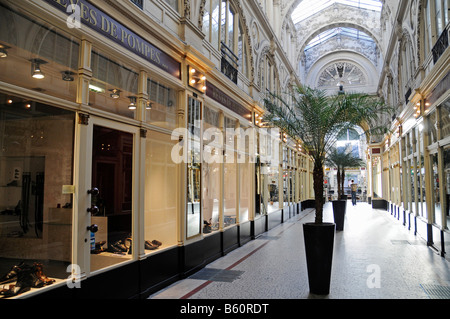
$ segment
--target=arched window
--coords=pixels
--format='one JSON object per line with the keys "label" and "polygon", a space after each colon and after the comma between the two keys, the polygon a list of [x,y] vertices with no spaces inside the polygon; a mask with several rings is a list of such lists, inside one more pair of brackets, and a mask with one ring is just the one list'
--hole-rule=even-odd
{"label": "arched window", "polygon": [[427,54],[431,51],[432,45],[432,38],[431,17],[431,4],[432,0],[426,0],[426,2],[425,11],[423,16],[424,26],[424,39],[423,37],[424,43],[424,49],[425,55],[429,55]]}
{"label": "arched window", "polygon": [[425,56],[429,53],[442,33],[446,30],[446,27],[450,21],[449,14],[450,4],[450,0],[426,0],[424,3],[424,10],[422,18],[424,22],[424,33],[423,38],[424,42]]}
{"label": "arched window", "polygon": [[230,0],[206,0],[205,5],[203,19],[202,29],[205,34],[206,38],[212,45],[216,49],[228,52],[228,56],[232,59],[231,64],[241,72],[244,76],[248,77],[248,45],[246,39],[245,28],[237,9]]}

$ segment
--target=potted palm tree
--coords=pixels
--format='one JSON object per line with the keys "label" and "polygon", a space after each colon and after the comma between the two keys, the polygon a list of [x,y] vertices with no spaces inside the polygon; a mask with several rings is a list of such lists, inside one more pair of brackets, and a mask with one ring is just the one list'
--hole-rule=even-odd
{"label": "potted palm tree", "polygon": [[346,199],[346,195],[344,198],[344,186],[345,172],[346,168],[353,167],[353,168],[362,166],[364,162],[361,158],[355,156],[350,152],[340,150],[333,148],[327,155],[326,160],[326,164],[331,167],[337,168],[338,199],[332,201],[334,221],[336,225],[336,230],[342,231],[344,228],[344,221],[345,217],[347,200]]}
{"label": "potted palm tree", "polygon": [[267,122],[281,129],[292,137],[301,140],[304,148],[309,154],[313,161],[313,186],[315,198],[315,222],[303,224],[310,293],[324,295],[329,294],[333,249],[334,245],[335,223],[323,222],[323,193],[324,167],[326,155],[335,144],[339,133],[343,130],[358,125],[364,128],[368,134],[378,128],[377,123],[382,123],[379,116],[390,111],[380,100],[366,94],[348,93],[329,96],[325,91],[304,86],[297,86],[283,96],[271,93],[263,100],[267,111],[264,117]]}

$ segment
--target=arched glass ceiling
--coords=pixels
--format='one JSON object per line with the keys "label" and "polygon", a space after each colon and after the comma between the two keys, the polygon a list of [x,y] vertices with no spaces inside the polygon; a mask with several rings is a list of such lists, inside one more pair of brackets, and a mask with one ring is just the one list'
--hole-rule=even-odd
{"label": "arched glass ceiling", "polygon": [[291,16],[294,23],[295,24],[311,16],[320,11],[325,9],[335,3],[339,3],[352,6],[363,9],[373,10],[377,11],[381,11],[382,7],[382,2],[379,0],[302,0],[298,6],[294,10]]}
{"label": "arched glass ceiling", "polygon": [[345,27],[340,27],[336,28],[330,29],[321,33],[311,40],[308,44],[305,49],[306,50],[310,49],[318,45],[323,43],[332,38],[340,35],[350,37],[359,40],[363,40],[367,41],[374,42],[370,36],[363,32],[359,30],[353,28]]}

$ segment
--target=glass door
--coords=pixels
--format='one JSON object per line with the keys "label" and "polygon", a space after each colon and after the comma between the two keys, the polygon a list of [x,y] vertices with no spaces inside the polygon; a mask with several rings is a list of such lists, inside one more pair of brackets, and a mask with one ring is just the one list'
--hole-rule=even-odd
{"label": "glass door", "polygon": [[133,183],[135,179],[133,172],[135,155],[134,151],[135,129],[123,125],[119,127],[115,125],[107,126],[102,123],[94,122],[92,139],[92,153],[91,206],[89,210],[91,215],[90,236],[90,269],[94,271],[132,259],[133,251],[133,233],[132,229],[133,221],[133,203],[135,196],[133,196]]}

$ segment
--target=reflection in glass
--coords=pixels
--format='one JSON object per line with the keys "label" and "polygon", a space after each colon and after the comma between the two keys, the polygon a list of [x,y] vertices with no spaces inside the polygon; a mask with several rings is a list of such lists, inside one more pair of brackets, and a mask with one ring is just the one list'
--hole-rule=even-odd
{"label": "reflection in glass", "polygon": [[93,74],[93,78],[90,83],[90,89],[89,100],[91,105],[95,108],[134,119],[136,111],[129,108],[133,98],[136,99],[138,88],[138,73],[107,57],[104,53],[92,52],[92,57],[91,66]]}
{"label": "reflection in glass", "polygon": [[201,102],[191,97],[188,98],[188,128],[190,135],[187,141],[188,158],[187,171],[187,206],[186,210],[187,218],[187,238],[200,234],[201,226],[201,156],[200,147],[201,121]]}
{"label": "reflection in glass", "polygon": [[373,189],[373,199],[382,198],[382,185],[381,180],[382,176],[381,171],[381,161],[380,157],[373,157],[372,162],[373,160],[373,165],[372,169],[373,173],[372,177]]}
{"label": "reflection in glass", "polygon": [[444,160],[444,181],[442,182],[446,183],[443,186],[445,190],[445,198],[443,199],[445,204],[443,207],[445,208],[446,224],[447,225],[443,225],[447,230],[450,222],[449,210],[450,188],[450,146],[448,146],[444,148],[443,156]]}
{"label": "reflection in glass", "polygon": [[225,147],[224,172],[224,227],[232,225],[236,223],[237,207],[236,208],[238,194],[237,193],[237,157],[235,137],[234,131],[236,124],[235,120],[227,117],[224,117],[224,126],[227,131],[225,138]]}
{"label": "reflection in glass", "polygon": [[[0,81],[13,84],[25,88],[30,89],[68,100],[76,103],[77,85],[77,76],[79,53],[79,44],[77,40],[57,29],[46,25],[41,21],[37,21],[20,12],[7,8],[2,5],[0,9],[0,45],[8,47],[7,51],[8,55],[1,60],[0,67]],[[41,79],[35,79],[31,75],[32,60],[41,60],[41,70],[45,77]]]}
{"label": "reflection in glass", "polygon": [[[148,131],[146,141],[146,150],[145,165],[146,169],[145,178],[145,194],[144,198],[145,204],[144,208],[145,214],[145,246],[146,252],[156,251],[159,249],[177,244],[177,209],[178,205],[177,182],[177,165],[171,160],[171,152],[176,142],[172,140],[170,135],[161,133],[154,131]],[[154,245],[150,244],[155,240],[161,243],[161,245]]]}
{"label": "reflection in glass", "polygon": [[432,196],[432,200],[434,208],[434,220],[436,224],[441,225],[442,223],[442,214],[441,207],[440,188],[439,173],[438,164],[438,155],[437,153],[430,156],[430,159],[432,167],[432,185],[433,189]]}
{"label": "reflection in glass", "polygon": [[204,111],[204,120],[203,127],[204,131],[203,136],[203,163],[202,172],[203,176],[202,185],[202,189],[203,229],[203,233],[208,233],[219,230],[219,212],[221,164],[223,156],[223,144],[221,132],[218,128],[219,126],[219,113],[205,106]]}
{"label": "reflection in glass", "polygon": [[146,122],[156,126],[168,129],[172,129],[176,128],[176,117],[177,103],[175,90],[153,79],[148,79],[148,87],[149,101],[146,107]]}
{"label": "reflection in glass", "polygon": [[[73,185],[73,160],[75,116],[72,112],[32,101],[25,100],[15,96],[0,94],[0,244],[0,277],[9,272],[11,268],[21,262],[31,267],[36,262],[42,264],[45,275],[52,279],[63,280],[67,278],[66,268],[72,261],[72,194],[62,194],[63,185]],[[8,290],[10,285],[15,285],[15,279],[3,287]]]}

